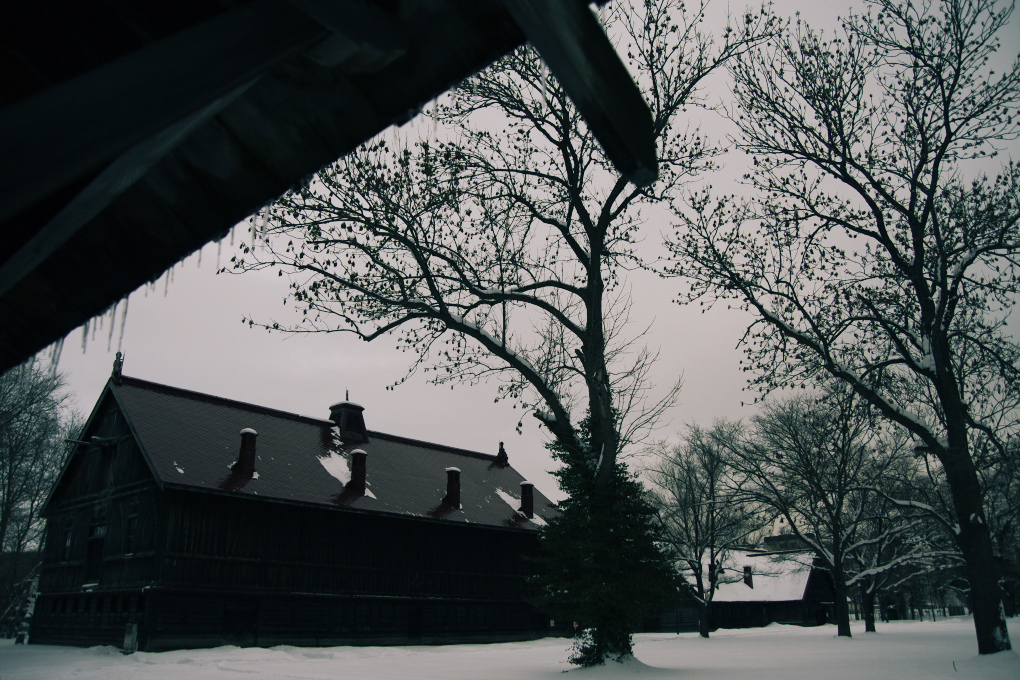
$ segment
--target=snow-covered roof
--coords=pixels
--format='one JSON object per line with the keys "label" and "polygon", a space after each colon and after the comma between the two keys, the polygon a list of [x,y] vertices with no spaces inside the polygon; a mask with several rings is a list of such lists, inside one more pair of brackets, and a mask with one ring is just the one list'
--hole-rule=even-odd
{"label": "snow-covered roof", "polygon": [[[111,381],[107,387],[120,406],[142,452],[162,485],[367,511],[519,529],[533,530],[557,512],[553,503],[535,489],[533,520],[520,513],[520,485],[524,477],[496,456],[368,430],[368,440],[345,444],[335,423],[123,376],[117,383]],[[240,476],[234,466],[241,445],[240,428],[257,432],[255,474]],[[359,450],[368,453],[364,494],[344,488],[351,479],[352,454]],[[461,506],[453,509],[442,504],[447,488],[447,469],[460,469]]]}
{"label": "snow-covered roof", "polygon": [[[773,602],[796,601],[804,598],[810,574],[813,557],[810,553],[760,554],[734,554],[725,565],[722,580],[735,582],[725,582],[720,584],[714,596],[714,602]],[[750,566],[752,587],[747,585],[743,580],[744,568]]]}

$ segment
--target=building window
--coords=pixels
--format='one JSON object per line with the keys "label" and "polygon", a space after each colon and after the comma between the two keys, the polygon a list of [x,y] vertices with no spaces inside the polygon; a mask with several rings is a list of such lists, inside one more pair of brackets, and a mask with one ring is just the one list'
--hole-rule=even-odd
{"label": "building window", "polygon": [[70,560],[73,538],[73,521],[69,519],[66,521],[64,531],[64,539],[61,554],[61,561],[66,562]]}

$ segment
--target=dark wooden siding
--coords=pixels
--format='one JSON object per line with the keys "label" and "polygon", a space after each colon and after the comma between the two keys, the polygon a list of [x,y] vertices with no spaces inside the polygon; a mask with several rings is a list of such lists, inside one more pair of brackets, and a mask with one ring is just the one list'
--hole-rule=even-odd
{"label": "dark wooden siding", "polygon": [[80,590],[83,584],[94,584],[101,589],[116,589],[150,583],[153,579],[159,520],[156,498],[157,486],[115,402],[110,398],[97,413],[88,437],[99,437],[107,443],[101,446],[83,445],[75,452],[47,508],[47,527],[39,589],[44,593],[65,593]]}
{"label": "dark wooden siding", "polygon": [[122,644],[126,625],[137,625],[140,649],[153,650],[222,645],[425,643],[523,639],[544,633],[546,620],[527,603],[528,556],[537,550],[536,532],[285,503],[256,497],[159,488],[115,403],[111,398],[97,412],[87,437],[100,437],[103,445],[82,445],[75,454],[48,506],[39,598],[32,626],[32,641],[61,644]]}
{"label": "dark wooden siding", "polygon": [[389,516],[264,502],[242,498],[178,492],[170,495],[166,543],[157,582],[171,587],[198,587],[371,596],[463,598],[490,600],[522,600],[526,595],[526,556],[538,547],[534,532],[506,531]]}

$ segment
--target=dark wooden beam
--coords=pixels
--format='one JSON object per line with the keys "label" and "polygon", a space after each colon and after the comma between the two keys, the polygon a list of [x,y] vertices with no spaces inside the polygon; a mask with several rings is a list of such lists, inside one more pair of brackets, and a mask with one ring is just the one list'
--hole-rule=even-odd
{"label": "dark wooden beam", "polygon": [[639,90],[591,10],[586,6],[570,0],[503,0],[504,6],[524,32],[569,96],[619,172],[636,186],[646,186],[658,178],[657,156],[650,112]]}
{"label": "dark wooden beam", "polygon": [[0,111],[0,223],[64,185],[103,167],[128,149],[200,109],[262,73],[267,67],[326,38],[327,30],[291,5],[277,0],[259,0],[219,16]]}
{"label": "dark wooden beam", "polygon": [[[29,82],[26,97],[0,110],[0,362],[0,372],[44,348],[226,231],[253,211],[392,124],[408,121],[429,101],[524,42],[523,27],[575,101],[614,163],[634,182],[645,183],[654,175],[655,155],[644,106],[633,100],[636,89],[583,0],[517,0],[508,7],[503,0],[241,0],[226,9],[216,0],[174,6],[183,14],[169,23],[155,15],[145,17],[155,42],[135,41],[105,61],[99,56],[66,80]],[[94,32],[80,31],[79,49],[101,56],[109,38],[108,23],[83,4]],[[35,24],[46,25],[45,8],[23,5]],[[135,25],[130,11],[113,22],[122,33]],[[31,80],[40,71],[30,62],[21,77]]]}

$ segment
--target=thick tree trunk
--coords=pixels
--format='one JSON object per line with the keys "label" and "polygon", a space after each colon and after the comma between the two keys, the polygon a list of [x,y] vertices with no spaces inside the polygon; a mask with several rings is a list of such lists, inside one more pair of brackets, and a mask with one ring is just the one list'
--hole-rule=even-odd
{"label": "thick tree trunk", "polygon": [[876,632],[875,611],[875,593],[869,586],[862,589],[861,599],[866,632]]}
{"label": "thick tree trunk", "polygon": [[700,607],[699,626],[699,633],[702,638],[709,638],[710,636],[709,607],[711,606],[706,602]]}
{"label": "thick tree trunk", "polygon": [[849,608],[847,600],[848,594],[844,576],[841,570],[833,570],[834,598],[834,614],[837,627],[837,635],[844,637],[852,637],[849,616]]}
{"label": "thick tree trunk", "polygon": [[959,527],[956,539],[964,559],[977,638],[979,654],[991,654],[1012,649],[1002,606],[1002,593],[999,584],[999,570],[994,558],[989,528],[984,518],[981,490],[975,466],[969,452],[966,436],[967,430],[964,423],[947,417],[948,445],[938,452],[953,499]]}
{"label": "thick tree trunk", "polygon": [[999,584],[999,570],[994,558],[989,530],[984,518],[979,496],[968,498],[958,498],[954,484],[950,482],[956,504],[957,518],[960,528],[957,541],[964,558],[977,637],[979,654],[990,654],[1012,649],[1002,606],[1002,593]]}
{"label": "thick tree trunk", "polygon": [[943,467],[953,500],[958,522],[957,543],[962,553],[969,585],[979,654],[989,654],[1010,650],[1011,645],[1003,609],[998,567],[994,559],[989,528],[984,518],[983,495],[976,468],[969,447],[967,413],[960,389],[950,371],[942,369],[952,365],[948,342],[942,337],[933,349],[937,358],[937,379],[935,384],[945,417],[947,444],[934,449]]}

